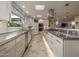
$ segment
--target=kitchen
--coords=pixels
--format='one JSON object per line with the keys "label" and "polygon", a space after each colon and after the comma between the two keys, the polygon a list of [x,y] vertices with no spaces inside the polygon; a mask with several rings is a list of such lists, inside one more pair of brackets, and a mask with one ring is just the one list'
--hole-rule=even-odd
{"label": "kitchen", "polygon": [[[79,6],[79,1],[0,1],[0,33],[0,57],[79,57],[79,25],[79,9],[78,4]],[[38,52],[37,50],[38,48]]]}

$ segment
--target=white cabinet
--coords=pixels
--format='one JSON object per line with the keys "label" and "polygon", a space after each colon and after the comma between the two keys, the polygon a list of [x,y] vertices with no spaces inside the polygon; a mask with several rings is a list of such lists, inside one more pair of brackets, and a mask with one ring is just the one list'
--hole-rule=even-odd
{"label": "white cabinet", "polygon": [[19,37],[16,39],[16,56],[18,57],[22,56],[23,53],[25,49],[25,35],[23,35]]}
{"label": "white cabinet", "polygon": [[63,55],[63,42],[59,40],[62,40],[58,38],[55,38],[54,43],[54,50],[55,56],[60,57],[64,56]]}
{"label": "white cabinet", "polygon": [[22,35],[16,38],[11,41],[4,44],[5,45],[0,46],[0,56],[3,57],[16,57],[14,56],[19,57],[21,57],[25,50],[25,35],[26,34]]}
{"label": "white cabinet", "polygon": [[76,40],[73,39],[69,40],[70,39],[64,41],[64,57],[79,57],[79,40],[78,39]]}
{"label": "white cabinet", "polygon": [[44,34],[47,39],[47,41],[49,45],[52,50],[52,51],[56,57],[62,57],[63,55],[63,39],[61,39],[50,33],[46,33]]}
{"label": "white cabinet", "polygon": [[[28,35],[28,32],[26,36],[26,34],[23,34],[13,38],[9,41],[2,45],[0,45],[0,57],[21,57],[23,54],[27,45],[28,45],[28,39],[27,38],[29,37],[25,37]],[[31,34],[29,34],[29,35],[30,35]]]}
{"label": "white cabinet", "polygon": [[5,56],[15,56],[15,40],[13,40],[1,46],[0,47],[0,54],[1,58],[3,56],[7,57]]}
{"label": "white cabinet", "polygon": [[6,57],[15,57],[16,55],[16,49],[15,51],[16,46],[14,46],[6,53]]}

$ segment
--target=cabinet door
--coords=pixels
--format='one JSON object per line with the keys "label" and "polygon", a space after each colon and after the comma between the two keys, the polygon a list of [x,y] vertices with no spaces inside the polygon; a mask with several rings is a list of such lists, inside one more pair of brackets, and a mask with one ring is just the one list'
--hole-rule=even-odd
{"label": "cabinet door", "polygon": [[54,53],[54,39],[55,41],[54,37],[46,33],[45,32],[45,36],[47,40],[47,42],[53,53]]}
{"label": "cabinet door", "polygon": [[73,40],[69,39],[67,40],[65,40],[64,43],[64,57],[79,57],[79,40],[71,39]]}
{"label": "cabinet door", "polygon": [[20,37],[16,39],[16,56],[18,57],[22,56],[23,53],[25,49],[25,35],[24,35],[20,36]]}
{"label": "cabinet door", "polygon": [[54,53],[56,57],[62,57],[63,55],[63,42],[59,40],[63,40],[59,38],[55,38],[54,45]]}
{"label": "cabinet door", "polygon": [[[7,57],[8,56],[12,56],[10,57],[15,56],[15,47],[14,49],[15,45],[15,40],[13,40],[1,46],[0,47],[0,56],[3,56],[1,57],[6,56]],[[9,52],[12,52],[13,50],[13,53],[9,54]]]}
{"label": "cabinet door", "polygon": [[52,52],[53,52],[55,56],[60,57],[64,56],[63,55],[63,40],[49,33],[47,34],[45,34],[45,35],[47,39],[47,41],[49,45],[52,50]]}
{"label": "cabinet door", "polygon": [[5,57],[15,57],[16,55],[16,46],[14,46],[7,52]]}
{"label": "cabinet door", "polygon": [[48,36],[48,41],[50,48],[51,46],[51,48],[53,52],[54,41],[53,43],[54,39],[54,38],[49,35]]}

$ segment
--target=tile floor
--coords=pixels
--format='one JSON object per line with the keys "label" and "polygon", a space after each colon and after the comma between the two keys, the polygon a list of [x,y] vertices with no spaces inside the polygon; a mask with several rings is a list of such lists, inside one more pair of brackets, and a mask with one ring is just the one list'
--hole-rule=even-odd
{"label": "tile floor", "polygon": [[28,50],[25,52],[24,57],[49,57],[49,53],[48,49],[47,49],[43,39],[43,35],[41,34],[39,34],[35,36],[34,37],[32,40],[30,45],[29,46]]}

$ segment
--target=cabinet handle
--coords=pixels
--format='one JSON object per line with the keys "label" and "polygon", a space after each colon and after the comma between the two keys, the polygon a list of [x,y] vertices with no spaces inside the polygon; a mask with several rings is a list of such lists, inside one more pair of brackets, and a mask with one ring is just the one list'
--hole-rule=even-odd
{"label": "cabinet handle", "polygon": [[59,43],[62,43],[57,39],[55,40]]}

